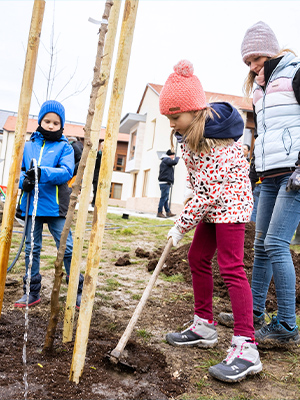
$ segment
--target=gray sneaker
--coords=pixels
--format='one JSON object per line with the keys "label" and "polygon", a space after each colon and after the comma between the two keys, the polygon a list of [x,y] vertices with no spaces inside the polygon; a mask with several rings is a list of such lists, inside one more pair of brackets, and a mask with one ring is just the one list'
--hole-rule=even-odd
{"label": "gray sneaker", "polygon": [[297,324],[291,331],[285,328],[278,320],[276,316],[273,316],[270,324],[263,327],[255,332],[255,339],[258,343],[259,346],[267,348],[280,347],[287,347],[296,345],[300,343],[300,338]]}
{"label": "gray sneaker", "polygon": [[166,335],[166,339],[168,343],[174,346],[196,346],[204,348],[214,347],[218,341],[218,336],[215,325],[217,324],[213,321],[211,323],[207,323],[197,316],[195,314],[194,319],[194,323],[188,328],[180,333],[170,333]]}
{"label": "gray sneaker", "polygon": [[243,380],[248,375],[259,373],[262,369],[262,366],[257,348],[255,344],[247,341],[249,338],[241,336],[233,336],[230,349],[229,348],[227,357],[220,363],[209,368],[209,372],[211,376],[221,381],[234,383]]}
{"label": "gray sneaker", "polygon": [[[221,312],[218,317],[218,322],[222,325],[233,328],[234,324],[234,318],[232,313],[225,313]],[[256,316],[254,313],[253,316],[254,329],[257,330],[261,329],[265,324],[266,326],[265,319],[265,315],[263,312],[260,316]]]}

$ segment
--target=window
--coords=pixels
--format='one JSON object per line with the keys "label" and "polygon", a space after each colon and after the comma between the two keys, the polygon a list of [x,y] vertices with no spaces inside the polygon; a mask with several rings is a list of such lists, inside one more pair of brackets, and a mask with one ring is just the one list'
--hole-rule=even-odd
{"label": "window", "polygon": [[135,131],[131,133],[130,148],[129,160],[130,160],[134,159],[135,153],[136,143],[137,135],[137,131]]}
{"label": "window", "polygon": [[115,160],[114,171],[118,171],[125,172],[125,168],[126,156],[127,155],[117,154]]}
{"label": "window", "polygon": [[151,121],[150,127],[149,144],[148,150],[151,150],[153,147],[154,142],[155,138],[156,124],[156,119],[155,119]]}
{"label": "window", "polygon": [[142,197],[147,197],[147,189],[149,174],[150,168],[149,170],[145,170],[144,173],[144,179],[143,186]]}
{"label": "window", "polygon": [[138,173],[134,173],[133,176],[133,184],[132,197],[135,197],[136,195],[136,189],[137,179]]}
{"label": "window", "polygon": [[110,196],[108,197],[115,199],[121,199],[122,189],[122,184],[116,183],[111,183],[110,194]]}

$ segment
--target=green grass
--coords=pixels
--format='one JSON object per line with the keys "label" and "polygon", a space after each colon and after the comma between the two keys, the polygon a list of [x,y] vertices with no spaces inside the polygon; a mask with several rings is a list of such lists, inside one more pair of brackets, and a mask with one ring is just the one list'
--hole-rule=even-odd
{"label": "green grass", "polygon": [[112,246],[111,250],[116,251],[126,252],[130,252],[131,248],[132,247],[126,246],[126,247],[119,244],[116,244]]}
{"label": "green grass", "polygon": [[177,282],[183,282],[185,281],[183,275],[181,274],[180,273],[175,275],[167,276],[161,272],[160,277],[163,281],[176,283]]}
{"label": "green grass", "polygon": [[144,329],[140,329],[136,331],[137,336],[141,337],[142,338],[147,341],[148,340],[153,336],[151,333]]}
{"label": "green grass", "polygon": [[106,286],[102,287],[101,290],[103,290],[107,292],[111,292],[116,290],[123,285],[115,279],[111,278],[107,279],[106,280]]}
{"label": "green grass", "polygon": [[139,294],[134,294],[130,297],[134,300],[141,300],[139,299],[143,296]]}

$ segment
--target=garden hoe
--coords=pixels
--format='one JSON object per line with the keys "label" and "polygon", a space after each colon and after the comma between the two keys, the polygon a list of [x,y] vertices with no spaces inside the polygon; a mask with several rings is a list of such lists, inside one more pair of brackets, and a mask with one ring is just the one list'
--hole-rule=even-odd
{"label": "garden hoe", "polygon": [[109,355],[109,360],[114,364],[118,363],[125,347],[130,337],[134,327],[143,310],[144,307],[153,287],[158,276],[161,270],[173,244],[173,239],[170,237],[161,256],[146,287],[142,296],[128,324],[126,329],[118,343],[115,349],[113,349]]}

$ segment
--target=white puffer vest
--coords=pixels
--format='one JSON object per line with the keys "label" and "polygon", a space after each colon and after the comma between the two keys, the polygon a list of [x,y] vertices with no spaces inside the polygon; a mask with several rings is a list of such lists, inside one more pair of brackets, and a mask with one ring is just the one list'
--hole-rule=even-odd
{"label": "white puffer vest", "polygon": [[258,136],[255,142],[255,166],[257,172],[261,172],[279,168],[294,167],[297,160],[300,149],[300,106],[296,99],[292,86],[293,79],[300,66],[300,59],[289,52],[280,61],[272,73],[264,91],[261,86],[256,85],[253,94],[253,103],[255,107],[255,112],[257,116],[257,132]]}

